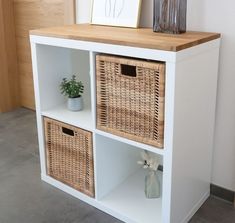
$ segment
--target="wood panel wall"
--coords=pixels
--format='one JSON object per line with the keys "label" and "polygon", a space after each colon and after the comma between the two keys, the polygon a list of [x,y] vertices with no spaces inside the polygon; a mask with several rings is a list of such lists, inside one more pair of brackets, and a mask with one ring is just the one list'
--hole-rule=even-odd
{"label": "wood panel wall", "polygon": [[29,30],[53,26],[59,26],[65,24],[75,24],[75,0],[13,0],[14,2],[15,27],[16,33],[16,41],[18,62],[19,76],[20,100],[21,105],[31,109],[35,109],[33,82],[30,47],[29,38]]}
{"label": "wood panel wall", "polygon": [[19,96],[18,81],[17,60],[16,52],[15,33],[14,23],[13,6],[13,0],[0,0],[0,112],[6,112],[18,107],[19,105]]}

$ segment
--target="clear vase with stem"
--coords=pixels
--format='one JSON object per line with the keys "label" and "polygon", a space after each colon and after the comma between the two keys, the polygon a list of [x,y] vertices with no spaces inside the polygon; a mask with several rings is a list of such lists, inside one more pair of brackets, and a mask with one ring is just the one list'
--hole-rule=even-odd
{"label": "clear vase with stem", "polygon": [[158,176],[157,171],[153,170],[149,170],[146,176],[145,177],[145,194],[146,198],[151,199],[155,198],[159,198],[161,193],[160,190],[160,181]]}
{"label": "clear vase with stem", "polygon": [[141,154],[142,158],[142,160],[137,162],[144,167],[143,168],[147,170],[147,173],[145,177],[145,188],[144,190],[146,198],[149,199],[159,198],[161,195],[161,186],[158,174],[158,168],[160,164],[160,159],[158,155],[147,151],[143,151]]}

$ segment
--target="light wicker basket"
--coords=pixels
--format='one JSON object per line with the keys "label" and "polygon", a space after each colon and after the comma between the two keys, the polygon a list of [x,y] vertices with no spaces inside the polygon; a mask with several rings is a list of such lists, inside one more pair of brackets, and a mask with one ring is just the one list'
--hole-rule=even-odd
{"label": "light wicker basket", "polygon": [[105,55],[96,55],[97,94],[97,128],[104,131],[123,137],[160,148],[164,147],[163,143],[164,139],[164,111],[165,89],[165,64],[160,62],[155,62],[115,56]]}
{"label": "light wicker basket", "polygon": [[92,137],[92,133],[79,128],[74,127],[48,118],[44,118],[44,122],[46,145],[47,167],[47,171],[48,175],[58,180],[91,197],[94,197],[95,193],[94,184],[94,167],[93,160]]}

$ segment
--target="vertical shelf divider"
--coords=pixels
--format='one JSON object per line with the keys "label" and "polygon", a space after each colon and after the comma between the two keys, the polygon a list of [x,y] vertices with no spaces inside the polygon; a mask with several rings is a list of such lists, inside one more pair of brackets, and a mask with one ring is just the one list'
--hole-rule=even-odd
{"label": "vertical shelf divider", "polygon": [[94,173],[95,191],[95,195],[96,201],[98,198],[97,193],[99,189],[97,183],[97,152],[96,139],[96,135],[95,131],[96,127],[96,70],[95,57],[96,53],[92,51],[90,51],[89,54],[90,70],[89,74],[90,76],[91,94],[91,106],[93,126],[94,127],[93,132],[93,147],[94,165]]}

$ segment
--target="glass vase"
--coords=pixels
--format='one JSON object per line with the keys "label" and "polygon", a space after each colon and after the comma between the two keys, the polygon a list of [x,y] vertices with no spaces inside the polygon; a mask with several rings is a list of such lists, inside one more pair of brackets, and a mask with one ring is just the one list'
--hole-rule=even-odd
{"label": "glass vase", "polygon": [[153,31],[156,32],[161,32],[165,33],[178,34],[186,32],[186,18],[187,4],[187,0],[153,0],[154,2],[154,6]]}
{"label": "glass vase", "polygon": [[151,199],[155,198],[159,198],[160,196],[160,183],[157,173],[157,171],[149,171],[147,175],[145,177],[145,194],[146,198]]}

